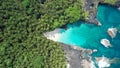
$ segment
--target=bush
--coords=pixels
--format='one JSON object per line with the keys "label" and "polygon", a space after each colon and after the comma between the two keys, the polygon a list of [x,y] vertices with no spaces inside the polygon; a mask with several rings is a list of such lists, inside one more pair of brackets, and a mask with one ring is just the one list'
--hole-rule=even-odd
{"label": "bush", "polygon": [[115,4],[116,0],[104,0],[104,2],[111,4]]}

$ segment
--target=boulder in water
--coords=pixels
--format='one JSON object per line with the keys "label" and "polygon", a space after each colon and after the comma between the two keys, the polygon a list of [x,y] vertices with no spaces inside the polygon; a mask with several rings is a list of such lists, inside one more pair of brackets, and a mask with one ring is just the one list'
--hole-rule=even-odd
{"label": "boulder in water", "polygon": [[97,52],[97,49],[93,49],[93,52]]}
{"label": "boulder in water", "polygon": [[104,45],[106,47],[111,47],[110,41],[108,39],[104,38],[105,39],[101,39],[101,41],[100,41],[102,45]]}
{"label": "boulder in water", "polygon": [[110,37],[113,38],[115,37],[117,32],[117,28],[108,28],[108,30],[107,31]]}

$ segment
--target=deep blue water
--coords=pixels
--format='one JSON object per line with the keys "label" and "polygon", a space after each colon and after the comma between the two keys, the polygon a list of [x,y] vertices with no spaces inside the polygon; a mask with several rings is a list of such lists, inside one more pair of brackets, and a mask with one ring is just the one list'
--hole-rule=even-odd
{"label": "deep blue water", "polygon": [[[120,10],[119,10],[116,8],[111,6],[105,5],[99,5],[97,10],[97,14],[96,16],[99,22],[100,21],[102,24],[102,26],[98,26],[93,24],[86,24],[86,23],[82,21],[78,21],[72,24],[68,24],[67,27],[69,29],[65,30],[64,28],[62,33],[61,31],[61,38],[60,36],[59,42],[61,42],[67,44],[78,46],[85,48],[91,49],[95,49],[99,50],[97,52],[92,54],[91,56],[94,57],[98,57],[98,56],[100,57],[104,55],[106,57],[111,59],[114,58],[120,58],[120,33],[117,33],[117,36],[114,38],[113,39],[108,35],[107,30],[107,29],[111,27],[116,27],[117,29],[119,24],[120,26]],[[107,48],[103,46],[100,42],[101,38],[102,39],[104,38],[108,38],[111,43],[113,47]],[[111,67],[109,68],[120,68],[119,64],[111,64]]]}

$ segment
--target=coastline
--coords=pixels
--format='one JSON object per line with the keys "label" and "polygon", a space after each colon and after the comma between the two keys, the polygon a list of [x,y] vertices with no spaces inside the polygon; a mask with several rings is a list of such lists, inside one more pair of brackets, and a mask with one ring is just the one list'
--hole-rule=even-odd
{"label": "coastline", "polygon": [[[67,62],[67,66],[66,64],[67,68],[89,68],[94,64],[92,64],[90,55],[93,51],[89,49],[85,49],[80,47],[70,45],[62,44],[61,45],[66,55]],[[85,64],[87,65],[84,65]]]}
{"label": "coastline", "polygon": [[[90,63],[88,64],[89,61],[91,61],[91,57],[89,55],[91,54],[87,52],[89,52],[89,50],[85,49],[75,46],[76,47],[72,46],[63,44],[61,44],[66,56],[67,62],[68,65],[69,63],[69,68],[92,68],[90,67],[94,68],[94,65],[92,65],[93,63],[92,61],[90,66]],[[90,4],[92,4],[92,2],[97,3],[93,0],[85,0],[85,4],[86,4],[84,8],[85,10],[86,8],[88,12],[89,10],[89,16],[87,21],[90,23],[95,24],[98,26],[99,26],[103,25],[97,20],[95,16],[97,15],[93,13],[95,12],[90,10],[93,10],[93,8],[90,8]],[[86,58],[83,58],[83,56],[85,52],[86,50],[88,55]],[[98,50],[92,50],[94,51],[90,50],[92,52],[96,51],[95,52]],[[117,5],[118,6],[120,5],[117,4],[113,5],[113,6]],[[82,61],[85,61],[83,64]],[[98,0],[99,2],[102,0]],[[109,3],[108,5],[110,5]],[[76,48],[78,49],[75,49]]]}
{"label": "coastline", "polygon": [[[93,52],[95,52],[89,49],[86,49],[75,46],[63,44],[61,44],[63,50],[64,50],[67,61],[67,65],[66,63],[67,68],[92,68],[89,66],[92,66],[91,63],[92,65],[91,58],[89,55]],[[88,5],[89,7],[90,9],[87,10],[90,12],[89,15],[88,20],[86,20],[90,23],[97,24],[99,26],[103,25],[97,20],[95,16],[97,16],[93,13],[95,12],[90,10],[93,10],[93,8],[91,8],[90,7],[90,5]],[[93,2],[91,1],[93,0],[90,0],[91,2],[87,2],[89,0],[85,0],[87,3],[85,4],[91,3]],[[85,56],[86,53],[87,56]],[[100,1],[102,0],[98,0]],[[94,68],[94,66],[92,67]]]}

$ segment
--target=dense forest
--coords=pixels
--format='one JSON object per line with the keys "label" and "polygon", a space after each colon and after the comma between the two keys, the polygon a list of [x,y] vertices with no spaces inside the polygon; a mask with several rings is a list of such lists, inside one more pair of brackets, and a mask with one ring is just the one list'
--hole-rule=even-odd
{"label": "dense forest", "polygon": [[[63,51],[59,43],[56,43],[50,40],[47,40],[43,35],[43,33],[54,29],[57,27],[60,27],[68,23],[71,23],[81,19],[84,20],[87,18],[88,14],[88,12],[83,9],[84,4],[83,1],[85,0],[0,0],[0,68],[65,68],[66,62],[65,56]],[[114,0],[107,0],[111,3],[115,3]]]}
{"label": "dense forest", "polygon": [[64,53],[60,45],[60,43],[57,43],[50,40],[47,40],[43,35],[43,33],[54,29],[57,27],[60,27],[68,23],[71,23],[77,20],[82,19],[86,19],[88,12],[84,12],[84,9],[82,8],[84,4],[83,4],[82,0],[0,0],[0,68],[65,68],[66,65],[66,61]]}
{"label": "dense forest", "polygon": [[[64,53],[60,45],[60,43],[57,43],[50,40],[47,40],[43,35],[44,32],[50,31],[56,28],[56,27],[60,27],[68,23],[72,23],[80,19],[85,20],[89,14],[86,10],[85,12],[83,8],[84,5],[83,0],[0,0],[0,68],[65,68],[66,64],[66,61]],[[115,3],[114,0],[105,0],[111,3]]]}

